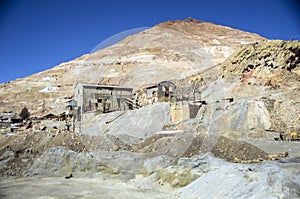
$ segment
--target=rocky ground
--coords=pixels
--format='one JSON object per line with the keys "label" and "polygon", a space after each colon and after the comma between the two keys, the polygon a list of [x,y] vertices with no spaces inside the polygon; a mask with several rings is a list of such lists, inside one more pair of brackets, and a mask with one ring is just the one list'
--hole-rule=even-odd
{"label": "rocky ground", "polygon": [[[299,168],[297,167],[299,160],[294,159],[287,162],[268,162],[256,164],[232,164],[208,156],[204,158],[181,159],[178,164],[177,169],[171,167],[153,174],[147,177],[140,175],[133,176],[127,175],[112,176],[99,173],[75,173],[73,178],[66,179],[63,177],[44,177],[34,178],[8,179],[0,181],[0,198],[103,198],[172,198],[257,198],[299,198]],[[193,182],[183,188],[179,187],[175,188],[170,187],[168,184],[173,182],[173,186],[178,185],[178,182],[186,184],[186,180],[191,173],[196,176]]]}
{"label": "rocky ground", "polygon": [[[39,196],[65,198],[74,198],[83,196],[87,198],[97,198],[98,194],[103,194],[103,198],[111,196],[117,198],[138,197],[142,196],[152,198],[193,198],[191,194],[199,196],[199,188],[208,182],[212,186],[218,186],[223,192],[209,192],[206,198],[213,198],[217,196],[242,198],[248,196],[260,196],[269,193],[275,196],[291,196],[288,198],[297,198],[300,193],[300,183],[296,177],[300,172],[298,165],[300,161],[299,154],[295,153],[291,158],[286,150],[276,154],[269,149],[268,153],[256,146],[244,141],[232,140],[221,135],[214,139],[208,139],[208,134],[197,131],[193,133],[168,131],[159,133],[143,140],[138,144],[127,144],[112,136],[103,137],[77,134],[67,131],[34,131],[28,129],[10,136],[1,136],[0,160],[1,178],[0,190],[3,198],[18,198],[22,195],[31,198],[38,198]],[[246,193],[235,191],[229,192],[237,183],[242,183],[248,187],[243,189]],[[231,180],[228,185],[212,180],[216,174],[226,181]],[[288,141],[281,143],[286,147],[298,149],[296,144]],[[259,190],[245,191],[258,183],[263,187]],[[98,147],[86,144],[88,140],[92,141],[99,140]],[[121,195],[115,194],[116,190],[121,190],[125,193]],[[272,173],[280,170],[281,174],[274,177]],[[202,144],[210,140],[212,144]],[[277,189],[284,190],[283,194]],[[262,184],[267,180],[269,184]],[[16,191],[16,187],[22,187]]]}
{"label": "rocky ground", "polygon": [[[31,131],[30,129],[23,132],[19,132],[11,136],[0,136],[0,142],[1,146],[0,151],[0,170],[2,176],[16,176],[23,177],[36,159],[52,148],[61,147],[65,150],[69,150],[75,153],[104,152],[111,152],[126,151],[131,153],[144,154],[150,154],[153,156],[167,155],[176,159],[185,157],[189,158],[198,155],[209,153],[214,157],[223,159],[229,162],[244,163],[257,163],[262,161],[271,159],[276,152],[268,150],[269,154],[263,150],[247,142],[238,140],[231,140],[221,135],[212,139],[208,139],[208,134],[199,132],[189,133],[182,132],[167,134],[156,134],[142,141],[138,144],[128,144],[123,142],[118,138],[112,135],[93,136],[65,131],[58,130],[56,131]],[[288,151],[280,151],[277,159],[289,157]],[[282,142],[286,146],[290,146],[297,149],[297,143]],[[294,156],[298,155],[292,150]],[[272,144],[278,146],[275,141]]]}
{"label": "rocky ground", "polygon": [[[242,164],[232,163],[207,155],[195,155],[192,157],[182,157],[171,163],[166,164],[149,172],[131,169],[123,170],[121,165],[114,165],[110,167],[104,165],[108,157],[110,162],[116,161],[123,165],[127,164],[131,167],[138,167],[138,162],[133,161],[141,156],[130,158],[128,154],[119,155],[117,151],[112,151],[109,155],[105,157],[92,152],[78,152],[72,151],[64,147],[55,147],[47,150],[38,158],[33,161],[33,165],[25,172],[27,177],[20,178],[4,176],[1,177],[0,188],[0,198],[108,198],[183,198],[247,198],[251,197],[278,198],[299,198],[300,194],[299,167],[300,157],[288,158],[280,158],[280,160],[274,161],[266,160],[251,164],[247,163]],[[164,163],[164,157],[156,154],[160,160],[153,163]],[[147,157],[143,156],[144,160],[144,166],[149,166],[149,161],[146,165]],[[257,151],[263,154],[266,154],[259,149],[252,146]],[[144,142],[143,148],[147,147]]]}

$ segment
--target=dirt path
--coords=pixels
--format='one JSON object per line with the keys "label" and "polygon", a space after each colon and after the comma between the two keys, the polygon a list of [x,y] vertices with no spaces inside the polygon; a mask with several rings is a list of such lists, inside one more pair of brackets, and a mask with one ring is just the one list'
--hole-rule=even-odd
{"label": "dirt path", "polygon": [[97,178],[83,177],[66,179],[62,177],[52,177],[50,178],[43,178],[35,179],[31,178],[13,179],[8,179],[0,182],[0,198],[11,199],[27,198],[36,199],[45,199],[56,198],[71,199],[75,198],[92,199],[110,198],[111,199],[128,199],[126,198],[139,199],[141,198],[146,199],[150,198],[159,199],[167,198],[166,193],[159,192],[158,190],[153,189],[149,186],[147,187],[140,184],[130,183],[118,181],[105,180],[105,178]]}

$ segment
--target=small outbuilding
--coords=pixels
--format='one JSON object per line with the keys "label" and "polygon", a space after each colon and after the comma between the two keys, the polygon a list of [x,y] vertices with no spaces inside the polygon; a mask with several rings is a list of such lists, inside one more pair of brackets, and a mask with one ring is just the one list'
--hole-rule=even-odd
{"label": "small outbuilding", "polygon": [[151,102],[151,103],[160,102],[170,102],[174,100],[175,99],[175,95],[176,87],[174,83],[169,81],[163,81],[157,84],[154,84],[150,86],[146,87],[147,99],[152,101]]}

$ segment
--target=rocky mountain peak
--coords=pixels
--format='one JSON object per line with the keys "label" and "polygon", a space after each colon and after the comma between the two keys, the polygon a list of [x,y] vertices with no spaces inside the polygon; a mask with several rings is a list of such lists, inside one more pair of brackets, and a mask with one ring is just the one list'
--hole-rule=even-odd
{"label": "rocky mountain peak", "polygon": [[156,26],[171,26],[175,24],[184,25],[182,24],[196,25],[202,23],[209,23],[201,20],[198,20],[191,17],[189,17],[183,20],[171,20],[164,22],[161,23]]}

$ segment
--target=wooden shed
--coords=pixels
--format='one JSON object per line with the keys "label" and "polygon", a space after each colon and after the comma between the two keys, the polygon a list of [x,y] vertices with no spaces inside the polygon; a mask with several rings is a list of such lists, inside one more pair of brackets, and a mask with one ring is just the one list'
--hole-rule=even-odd
{"label": "wooden shed", "polygon": [[133,89],[131,88],[117,86],[103,85],[96,85],[80,83],[75,87],[75,93],[74,98],[77,104],[77,108],[79,112],[83,113],[96,111],[100,113],[106,113],[119,110],[126,110],[130,109],[130,107],[126,100],[131,98]]}
{"label": "wooden shed", "polygon": [[174,100],[175,96],[176,87],[174,83],[169,81],[162,81],[162,82],[146,87],[147,97],[150,100],[152,100],[152,103],[159,102],[172,102],[170,101]]}

